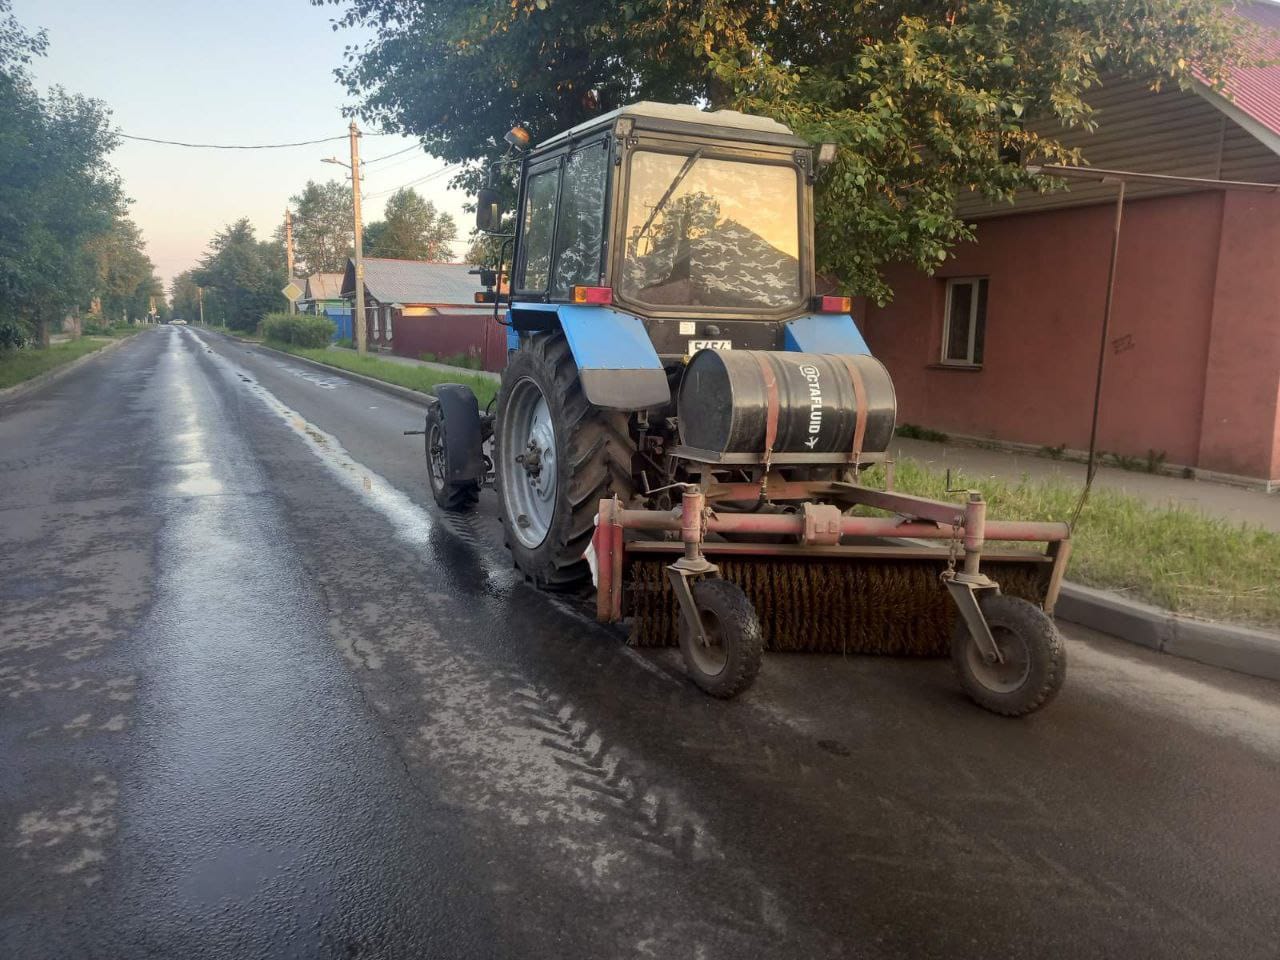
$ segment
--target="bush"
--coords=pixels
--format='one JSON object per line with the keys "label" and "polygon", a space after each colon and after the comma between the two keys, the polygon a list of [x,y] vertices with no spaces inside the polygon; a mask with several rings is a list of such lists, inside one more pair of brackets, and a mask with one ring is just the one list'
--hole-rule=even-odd
{"label": "bush", "polygon": [[326,317],[305,314],[271,313],[263,317],[261,328],[265,339],[301,347],[320,348],[328,346],[336,330],[334,323]]}
{"label": "bush", "polygon": [[8,320],[0,320],[0,352],[19,349],[25,345],[27,339],[24,329],[14,321]]}
{"label": "bush", "polygon": [[113,327],[109,324],[105,324],[86,320],[82,326],[82,335],[87,336],[111,336]]}

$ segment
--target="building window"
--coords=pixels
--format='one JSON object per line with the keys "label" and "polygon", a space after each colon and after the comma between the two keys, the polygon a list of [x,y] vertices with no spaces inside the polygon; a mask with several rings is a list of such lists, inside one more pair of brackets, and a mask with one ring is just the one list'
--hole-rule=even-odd
{"label": "building window", "polygon": [[384,308],[384,324],[387,341],[393,340],[392,320],[393,318],[393,308],[386,306]]}
{"label": "building window", "polygon": [[369,314],[371,322],[373,339],[378,340],[380,336],[379,311],[377,305],[372,305],[365,308]]}
{"label": "building window", "polygon": [[946,303],[942,342],[942,363],[958,365],[979,366],[983,363],[986,313],[988,293],[988,278],[969,277],[948,279],[946,287]]}

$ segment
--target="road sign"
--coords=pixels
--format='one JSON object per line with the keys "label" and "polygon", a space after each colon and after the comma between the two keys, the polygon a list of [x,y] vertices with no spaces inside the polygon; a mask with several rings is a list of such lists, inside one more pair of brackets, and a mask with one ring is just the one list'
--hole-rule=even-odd
{"label": "road sign", "polygon": [[291,302],[298,300],[303,295],[303,290],[295,283],[291,281],[280,292]]}

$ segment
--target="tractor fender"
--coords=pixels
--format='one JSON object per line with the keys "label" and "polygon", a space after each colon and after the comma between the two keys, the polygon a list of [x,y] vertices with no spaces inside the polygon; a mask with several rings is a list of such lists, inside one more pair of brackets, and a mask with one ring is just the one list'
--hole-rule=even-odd
{"label": "tractor fender", "polygon": [[586,399],[597,407],[631,411],[667,405],[671,398],[667,376],[642,319],[613,307],[570,304],[539,304],[513,304],[510,316],[513,330],[523,333],[561,329],[575,360]]}
{"label": "tractor fender", "polygon": [[481,420],[477,397],[468,386],[447,383],[436,385],[431,403],[438,408],[442,420],[449,484],[474,480],[483,480],[485,473]]}

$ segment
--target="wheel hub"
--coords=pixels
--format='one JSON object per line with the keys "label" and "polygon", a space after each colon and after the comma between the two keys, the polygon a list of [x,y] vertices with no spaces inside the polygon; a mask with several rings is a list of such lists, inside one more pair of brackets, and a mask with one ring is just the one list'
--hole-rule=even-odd
{"label": "wheel hub", "polygon": [[1019,688],[1028,677],[1031,663],[1030,652],[1025,641],[1015,632],[1005,627],[991,624],[992,635],[1003,662],[997,662],[994,658],[989,659],[979,651],[976,643],[970,642],[968,649],[969,665],[974,677],[983,685],[994,692],[1009,693]]}
{"label": "wheel hub", "polygon": [[526,377],[514,385],[503,414],[502,435],[504,453],[501,474],[504,502],[514,523],[514,532],[524,547],[535,548],[541,544],[549,532],[554,518],[558,485],[555,429],[547,400],[538,384]]}

